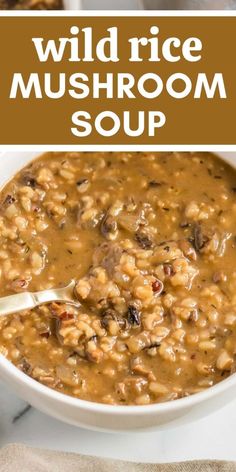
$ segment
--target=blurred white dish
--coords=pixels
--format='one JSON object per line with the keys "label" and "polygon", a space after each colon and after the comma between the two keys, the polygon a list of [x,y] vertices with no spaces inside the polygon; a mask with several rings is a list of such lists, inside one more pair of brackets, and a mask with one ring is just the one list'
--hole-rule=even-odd
{"label": "blurred white dish", "polygon": [[236,9],[236,0],[143,0],[143,6],[145,9],[156,10],[173,10],[211,10]]}
{"label": "blurred white dish", "polygon": [[82,8],[82,4],[81,0],[63,0],[64,5],[64,9],[67,10],[81,10]]}

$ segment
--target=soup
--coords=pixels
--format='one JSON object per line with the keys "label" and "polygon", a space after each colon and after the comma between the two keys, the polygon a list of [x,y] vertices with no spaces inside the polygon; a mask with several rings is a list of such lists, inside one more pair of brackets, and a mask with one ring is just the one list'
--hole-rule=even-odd
{"label": "soup", "polygon": [[1,192],[0,223],[0,296],[25,291],[34,291],[67,285],[71,279],[76,279],[76,295],[81,303],[80,309],[65,304],[53,303],[6,317],[0,319],[0,352],[27,375],[53,389],[82,399],[110,404],[141,405],[172,400],[204,390],[224,379],[234,372],[236,363],[236,246],[235,231],[236,199],[236,175],[232,169],[213,155],[205,153],[48,153],[32,162],[12,179]]}

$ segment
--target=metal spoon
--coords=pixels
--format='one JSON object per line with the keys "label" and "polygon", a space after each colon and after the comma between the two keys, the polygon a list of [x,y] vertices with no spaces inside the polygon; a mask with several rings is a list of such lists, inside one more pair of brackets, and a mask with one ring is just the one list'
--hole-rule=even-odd
{"label": "metal spoon", "polygon": [[12,314],[21,311],[34,308],[42,304],[46,304],[54,301],[63,302],[78,307],[82,304],[76,299],[75,293],[75,289],[76,281],[72,280],[66,287],[60,288],[51,289],[35,292],[25,292],[12,295],[0,298],[0,316],[4,316]]}

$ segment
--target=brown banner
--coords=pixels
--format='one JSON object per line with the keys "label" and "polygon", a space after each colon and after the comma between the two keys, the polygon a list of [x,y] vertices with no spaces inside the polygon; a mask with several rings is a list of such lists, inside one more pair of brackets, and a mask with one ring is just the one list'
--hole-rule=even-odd
{"label": "brown banner", "polygon": [[[0,144],[197,144],[236,144],[235,120],[236,98],[236,68],[234,62],[235,53],[236,17],[93,17],[0,17],[0,101],[1,111]],[[61,61],[55,62],[51,56],[44,62],[40,62],[32,38],[43,38],[43,50],[48,40],[54,40],[57,48],[59,38],[75,39],[67,43]],[[37,99],[33,87],[28,98],[23,98],[19,86],[21,79],[27,85],[30,75],[37,87]],[[130,38],[146,38],[139,47],[140,59],[131,61]],[[107,28],[117,28],[117,57],[114,37],[113,45],[107,40],[104,44],[101,40],[113,36]],[[212,99],[208,95],[206,81],[211,88],[218,79]],[[110,81],[109,89],[97,89],[98,82]],[[98,60],[97,55],[109,57],[113,47],[113,61]],[[50,89],[58,97],[48,97],[45,89]],[[85,38],[83,28],[92,28]],[[143,89],[148,96],[153,92],[153,99],[142,95]],[[169,38],[177,38],[175,42],[168,43]],[[138,55],[134,45],[133,58]],[[130,91],[124,91],[128,82]],[[147,41],[152,38],[156,38],[154,43]],[[81,87],[81,77],[77,74],[84,74]],[[79,127],[78,116],[83,120]],[[85,98],[77,97],[83,93]],[[201,84],[205,81],[205,89]],[[199,41],[191,40],[196,37]],[[159,95],[155,97],[157,89]],[[152,76],[147,78],[149,72]]]}

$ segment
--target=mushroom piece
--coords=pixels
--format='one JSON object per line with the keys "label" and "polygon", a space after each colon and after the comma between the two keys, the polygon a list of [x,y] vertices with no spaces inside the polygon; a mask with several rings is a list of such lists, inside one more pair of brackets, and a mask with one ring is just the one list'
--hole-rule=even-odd
{"label": "mushroom piece", "polygon": [[193,245],[197,252],[199,252],[202,250],[209,240],[209,237],[205,234],[203,233],[202,226],[198,223],[194,225],[193,230]]}
{"label": "mushroom piece", "polygon": [[139,327],[141,324],[141,314],[139,310],[133,305],[129,305],[128,309],[127,318],[129,324],[133,327]]}
{"label": "mushroom piece", "polygon": [[140,247],[143,249],[149,249],[153,247],[153,243],[149,236],[144,232],[140,230],[138,231],[137,231],[135,235],[135,239]]}
{"label": "mushroom piece", "polygon": [[102,314],[101,325],[104,329],[108,330],[110,322],[113,321],[115,321],[119,327],[119,328],[123,329],[127,329],[128,327],[128,323],[126,319],[118,315],[117,314],[114,309],[108,308]]}
{"label": "mushroom piece", "polygon": [[102,220],[101,225],[101,232],[104,237],[109,240],[115,240],[118,234],[118,229],[117,222],[113,216],[112,216],[108,213],[106,213],[106,214]]}

